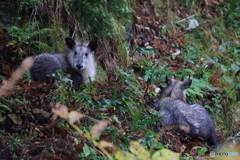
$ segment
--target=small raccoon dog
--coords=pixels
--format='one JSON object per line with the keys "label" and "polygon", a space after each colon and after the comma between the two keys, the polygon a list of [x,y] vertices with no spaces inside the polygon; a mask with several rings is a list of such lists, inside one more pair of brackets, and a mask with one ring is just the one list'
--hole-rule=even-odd
{"label": "small raccoon dog", "polygon": [[97,41],[92,41],[89,43],[80,42],[76,42],[72,39],[67,37],[68,38],[65,38],[66,45],[67,45],[69,49],[55,54],[45,53],[40,54],[33,57],[34,62],[33,66],[30,70],[30,73],[33,80],[36,81],[44,82],[48,83],[52,83],[56,80],[52,77],[46,76],[49,74],[53,73],[57,70],[60,69],[65,73],[70,74],[70,78],[73,82],[73,87],[76,88],[81,84],[87,84],[89,80],[89,76],[93,82],[94,81],[96,73],[96,64],[94,60],[94,57],[93,52],[97,47]]}
{"label": "small raccoon dog", "polygon": [[190,79],[186,81],[181,81],[171,78],[166,77],[167,87],[161,90],[159,100],[153,104],[154,108],[159,112],[159,116],[162,117],[160,120],[163,125],[168,126],[180,125],[185,126],[189,128],[189,134],[192,138],[196,139],[197,137],[201,137],[208,142],[209,146],[217,147],[219,143],[218,142],[215,130],[214,123],[212,119],[204,107],[198,104],[193,104],[191,105],[186,103],[185,89],[189,88],[193,80]]}

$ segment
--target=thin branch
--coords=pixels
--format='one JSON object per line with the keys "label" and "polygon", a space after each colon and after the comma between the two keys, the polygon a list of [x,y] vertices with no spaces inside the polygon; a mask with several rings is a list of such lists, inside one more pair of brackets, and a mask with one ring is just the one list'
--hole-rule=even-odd
{"label": "thin branch", "polygon": [[196,14],[192,15],[183,19],[176,22],[173,23],[179,23],[183,21],[187,20],[197,15],[194,15]]}

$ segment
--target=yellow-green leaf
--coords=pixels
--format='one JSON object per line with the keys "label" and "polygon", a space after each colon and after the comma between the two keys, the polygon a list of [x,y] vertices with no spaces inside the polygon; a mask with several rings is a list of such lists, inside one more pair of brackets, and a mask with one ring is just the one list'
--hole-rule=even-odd
{"label": "yellow-green leaf", "polygon": [[166,149],[162,149],[158,151],[153,154],[152,159],[153,160],[160,160],[158,159],[165,160],[179,160],[180,154],[181,153],[176,153],[171,151],[171,150]]}
{"label": "yellow-green leaf", "polygon": [[134,141],[135,142],[131,142],[130,149],[131,152],[137,156],[135,157],[139,160],[150,160],[150,155],[149,151],[146,151],[138,142]]}

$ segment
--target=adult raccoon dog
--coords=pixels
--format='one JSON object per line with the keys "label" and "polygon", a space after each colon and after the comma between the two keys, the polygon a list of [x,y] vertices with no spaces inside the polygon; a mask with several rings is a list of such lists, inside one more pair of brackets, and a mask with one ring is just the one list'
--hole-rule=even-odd
{"label": "adult raccoon dog", "polygon": [[68,74],[70,74],[70,78],[73,82],[73,87],[77,87],[80,84],[87,84],[89,80],[89,76],[93,82],[94,78],[95,80],[96,69],[96,65],[94,59],[93,51],[97,48],[97,41],[91,41],[90,43],[76,42],[70,38],[65,38],[66,44],[67,45],[69,49],[55,54],[45,53],[43,53],[39,55],[33,57],[34,62],[33,66],[30,70],[31,76],[33,80],[43,82],[49,83],[53,83],[55,79],[46,75],[53,73],[57,70],[60,69],[64,72]]}
{"label": "adult raccoon dog", "polygon": [[186,103],[186,98],[184,90],[190,87],[192,80],[190,79],[186,81],[181,81],[171,78],[166,77],[167,87],[162,90],[158,101],[154,103],[155,109],[159,111],[159,116],[162,117],[160,120],[164,126],[182,125],[189,128],[189,135],[194,138],[201,137],[208,142],[211,147],[212,145],[217,146],[218,142],[213,121],[208,113],[204,107],[198,104],[193,104],[191,105]]}

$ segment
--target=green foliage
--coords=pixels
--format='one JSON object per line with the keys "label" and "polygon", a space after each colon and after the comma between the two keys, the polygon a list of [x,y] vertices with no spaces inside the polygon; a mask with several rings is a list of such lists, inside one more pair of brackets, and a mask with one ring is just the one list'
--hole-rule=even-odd
{"label": "green foliage", "polygon": [[[79,112],[74,111],[68,112],[67,107],[63,105],[59,104],[58,103],[58,107],[53,109],[53,112],[63,118],[67,120],[70,125],[79,133],[84,136],[87,140],[94,144],[94,146],[98,147],[110,160],[113,160],[113,157],[109,154],[107,150],[105,150],[106,147],[111,148],[115,150],[118,149],[117,150],[114,154],[115,159],[119,160],[132,159],[137,159],[142,160],[140,159],[149,160],[156,160],[160,158],[169,159],[178,159],[180,154],[179,153],[175,153],[167,149],[163,149],[155,151],[153,154],[151,148],[149,151],[142,147],[139,143],[140,142],[132,141],[130,144],[129,148],[130,152],[129,152],[119,149],[116,148],[113,144],[106,141],[102,141],[98,142],[96,141],[100,136],[102,132],[107,126],[109,122],[105,121],[99,121],[98,124],[94,125],[91,129],[90,133],[83,131],[74,124],[75,121],[84,116]],[[95,150],[85,144],[83,148],[83,153],[78,155],[80,158],[87,157],[88,160],[88,158],[91,154],[94,158],[98,157]],[[140,113],[141,112],[137,113],[137,118],[140,117]],[[101,157],[98,158],[102,159]],[[148,123],[151,121],[147,122]]]}
{"label": "green foliage", "polygon": [[72,0],[71,3],[71,7],[74,12],[76,12],[76,14],[81,24],[84,28],[86,30],[83,30],[93,36],[94,35],[101,37],[105,36],[109,33],[111,33],[112,29],[111,19],[119,19],[117,18],[123,19],[121,18],[126,19],[130,18],[130,15],[127,2],[124,0],[106,0],[108,1],[102,0],[96,0],[92,1],[84,0],[79,1],[77,0]]}
{"label": "green foliage", "polygon": [[179,159],[182,160],[189,159],[190,160],[194,160],[194,159],[189,153],[185,153],[183,158]]}
{"label": "green foliage", "polygon": [[[202,92],[196,88],[199,87],[203,87],[214,93],[213,89],[218,89],[220,88],[224,91],[220,94],[215,94],[212,99],[214,105],[205,105],[205,107],[209,112],[217,123],[224,125],[227,130],[231,130],[233,120],[232,114],[238,109],[234,105],[236,97],[236,88],[240,83],[239,75],[240,69],[240,65],[239,63],[240,59],[238,46],[238,42],[231,37],[238,37],[238,28],[234,28],[239,24],[239,8],[236,7],[240,3],[234,0],[228,3],[224,6],[218,8],[220,12],[226,16],[225,18],[216,18],[215,24],[212,26],[207,26],[202,29],[196,30],[185,36],[185,37],[189,44],[184,47],[183,55],[183,59],[191,66],[192,73],[190,74],[199,79],[187,90],[188,100],[190,95],[194,94],[201,96],[205,95],[206,90]],[[190,97],[190,101],[194,103],[193,99],[197,97],[193,96],[195,97]],[[227,101],[229,107],[225,107],[224,101]],[[214,87],[209,86],[210,81]],[[194,92],[192,91],[192,87],[194,88]]]}
{"label": "green foliage", "polygon": [[240,140],[240,133],[239,131],[236,135],[227,137],[226,140],[234,140],[235,141]]}
{"label": "green foliage", "polygon": [[[209,81],[210,73],[202,71],[200,72],[203,72],[203,77],[200,79],[194,77],[195,74],[198,74],[198,72],[191,69],[180,69],[176,72],[172,72],[167,69],[169,65],[167,64],[163,65],[162,67],[158,67],[164,59],[171,57],[172,56],[167,56],[163,58],[158,60],[154,65],[152,61],[151,61],[144,59],[139,59],[135,65],[134,67],[138,70],[139,70],[141,75],[143,76],[143,80],[147,82],[153,83],[157,83],[156,85],[166,85],[165,82],[165,78],[166,76],[170,77],[174,76],[178,79],[182,79],[184,77],[188,76],[188,78],[191,78],[193,82],[190,88],[187,89],[186,92],[187,97],[190,104],[196,103],[195,99],[199,95],[202,99],[204,96],[205,88],[209,91],[214,91],[213,87],[209,83]],[[159,81],[164,82],[163,84],[159,84]]]}
{"label": "green foliage", "polygon": [[130,127],[128,134],[129,134],[139,129],[143,131],[146,135],[147,135],[151,134],[150,135],[156,136],[159,135],[154,132],[146,128],[147,125],[160,120],[160,117],[156,117],[145,119],[140,118],[142,117],[142,107],[139,107],[138,111],[136,112],[137,113],[132,115],[132,120],[129,122],[131,122]]}
{"label": "green foliage", "polygon": [[199,150],[198,151],[199,156],[200,155],[204,155],[207,151],[207,148],[205,147],[196,146],[192,148],[195,149],[201,149]]}
{"label": "green foliage", "polygon": [[169,29],[168,30],[166,25],[163,25],[161,29],[161,33],[162,35],[169,34],[171,31]]}
{"label": "green foliage", "polygon": [[40,3],[40,0],[21,0],[20,5],[20,10],[24,10],[23,9],[27,12],[29,11],[31,5],[38,4]]}
{"label": "green foliage", "polygon": [[221,95],[220,94],[216,94],[212,99],[215,103],[216,108],[214,110],[209,107],[208,108],[216,120],[219,122],[221,119],[220,115],[223,115],[221,113],[223,109],[222,105],[221,104]]}
{"label": "green foliage", "polygon": [[12,111],[7,105],[1,104],[0,105],[0,112],[5,113],[5,110],[7,110],[11,112]]}
{"label": "green foliage", "polygon": [[107,158],[105,157],[99,156],[95,149],[85,144],[83,147],[83,153],[79,153],[76,158],[83,158],[87,160],[97,159],[100,160],[107,160]]}
{"label": "green foliage", "polygon": [[223,20],[226,27],[230,29],[238,29],[240,24],[239,19],[240,21],[240,2],[237,0],[231,0],[231,3],[226,4],[225,7],[218,7],[219,11],[224,13],[225,14],[225,18]]}
{"label": "green foliage", "polygon": [[[170,56],[166,56],[166,57],[159,59],[155,64],[151,61],[149,60],[145,60],[141,59],[137,60],[134,67],[138,70],[139,70],[141,75],[142,75],[144,81],[149,82],[150,84],[158,82],[159,84],[159,81],[164,81],[166,76],[168,76],[170,77],[174,75],[175,74],[167,69],[169,65],[167,64],[162,65],[164,66],[159,67],[159,66],[164,59],[167,58],[172,57]],[[157,85],[159,85],[158,83]]]}
{"label": "green foliage", "polygon": [[[10,37],[11,41],[8,42],[9,45],[14,45],[18,44],[18,45],[22,43],[29,46],[30,47],[47,51],[51,51],[51,49],[48,45],[48,44],[41,42],[35,39],[39,36],[47,37],[51,37],[50,36],[49,34],[51,30],[50,28],[46,28],[38,29],[38,24],[40,23],[36,21],[32,23],[25,23],[22,28],[15,26],[8,27],[8,29],[7,30]],[[19,47],[15,50],[20,54],[25,54],[24,50],[23,50]]]}
{"label": "green foliage", "polygon": [[154,51],[156,51],[156,49],[152,48],[144,48],[136,46],[133,46],[133,49],[138,51],[143,54],[150,54]]}
{"label": "green foliage", "polygon": [[[59,92],[59,96],[58,97],[54,97],[50,99],[55,99],[59,102],[63,104],[66,104],[66,101],[70,94],[71,95],[74,93],[68,88],[70,87],[67,87],[72,85],[72,81],[73,80],[69,79],[70,75],[66,74],[61,70],[56,70],[55,73],[53,73],[49,75],[47,75],[47,76],[55,78],[55,79],[57,82],[58,87],[57,91]],[[56,83],[55,81],[54,83]]]}
{"label": "green foliage", "polygon": [[208,81],[209,81],[209,75],[207,74],[203,74],[205,75],[201,78],[203,79],[199,79],[192,77],[191,78],[193,83],[192,83],[191,87],[186,90],[187,99],[190,104],[192,104],[196,103],[195,99],[196,99],[198,95],[199,97],[204,98],[206,90],[207,88],[207,91],[214,91],[213,87],[210,85]]}
{"label": "green foliage", "polygon": [[[5,136],[1,136],[0,139],[1,141],[5,141],[6,145],[6,148],[0,150],[0,156],[6,149],[10,149],[10,151],[13,151],[21,147],[22,144],[21,143],[18,139],[15,139],[17,138],[13,136],[8,133],[4,132],[6,131],[0,130],[0,135],[5,134],[3,135],[8,134]],[[12,158],[16,158],[16,155],[14,154],[13,153]]]}
{"label": "green foliage", "polygon": [[117,71],[116,76],[118,80],[119,78],[119,84],[123,82],[127,84],[127,88],[129,92],[125,94],[131,97],[134,97],[134,95],[139,95],[139,96],[143,95],[143,91],[141,91],[139,87],[141,87],[137,84],[139,84],[134,74],[133,73],[134,70],[130,70],[125,72],[122,68],[117,67]]}
{"label": "green foliage", "polygon": [[83,106],[84,105],[86,105],[88,107],[95,108],[94,99],[89,96],[89,94],[93,94],[98,91],[103,91],[104,93],[104,90],[99,90],[101,89],[94,88],[91,81],[90,82],[87,86],[82,85],[79,90],[72,89],[72,80],[68,78],[71,76],[68,74],[63,73],[61,70],[56,70],[55,73],[54,73],[47,76],[53,77],[56,79],[58,87],[56,91],[58,92],[58,95],[56,97],[52,97],[47,100],[56,100],[61,103],[64,104],[68,104],[72,102],[81,102]]}
{"label": "green foliage", "polygon": [[180,155],[179,153],[175,153],[167,149],[162,149],[157,151],[152,154],[151,151],[149,151],[144,148],[137,142],[132,142],[129,148],[130,152],[125,151],[121,150],[116,152],[115,155],[114,155],[117,160],[152,160],[164,159],[167,160],[178,160]]}
{"label": "green foliage", "polygon": [[23,78],[23,82],[28,82],[29,86],[31,82],[31,75],[29,70],[27,70],[27,71],[23,76],[24,80]]}
{"label": "green foliage", "polygon": [[[240,65],[239,61],[236,61],[235,62],[236,58],[234,61],[233,59],[231,64],[221,64],[220,67],[221,71],[225,74],[219,79],[224,83],[229,85],[225,86],[224,87],[224,88],[226,92],[230,98],[235,99],[236,91],[233,89],[240,86],[240,79],[239,79],[237,74],[240,74],[238,73],[240,70]],[[240,56],[237,56],[235,57],[239,59],[240,61]]]}
{"label": "green foliage", "polygon": [[[64,104],[76,104],[76,108],[86,110],[86,116],[90,110],[95,114],[93,118],[102,119],[110,119],[111,123],[103,133],[112,143],[107,143],[101,147],[114,148],[113,145],[118,147],[118,152],[114,154],[115,159],[178,159],[179,155],[175,156],[174,153],[164,149],[164,145],[155,140],[160,136],[147,128],[147,125],[159,121],[157,113],[150,110],[151,116],[147,115],[144,107],[145,84],[164,84],[166,76],[174,76],[179,79],[190,77],[193,81],[191,87],[186,92],[189,103],[196,103],[196,99],[203,101],[207,98],[212,102],[213,106],[207,105],[203,106],[209,111],[216,123],[224,126],[235,135],[229,135],[226,140],[239,141],[239,136],[234,129],[232,121],[228,121],[228,119],[233,119],[232,115],[237,108],[230,105],[235,99],[235,87],[240,87],[239,78],[240,69],[239,42],[231,40],[240,36],[239,27],[239,2],[235,0],[228,2],[220,0],[222,4],[217,6],[222,18],[215,19],[214,23],[207,23],[198,28],[183,34],[187,43],[183,46],[176,44],[171,44],[167,47],[179,48],[181,52],[180,56],[175,56],[183,61],[183,67],[175,71],[169,70],[172,56],[167,56],[160,59],[153,56],[149,59],[149,56],[154,55],[157,50],[152,48],[142,48],[134,45],[133,49],[138,52],[141,58],[134,60],[133,69],[129,69],[129,64],[130,60],[124,35],[126,31],[124,26],[128,18],[131,18],[127,1],[123,0],[119,1],[115,0],[111,1],[97,0],[92,1],[82,0],[63,1],[65,10],[70,15],[70,10],[74,11],[80,21],[80,27],[84,35],[103,37],[107,37],[118,41],[115,45],[118,47],[116,59],[122,64],[117,69],[116,75],[113,79],[113,91],[108,91],[94,87],[92,82],[78,90],[71,89],[72,82],[67,75],[59,71],[51,75],[57,79],[58,83],[57,96],[51,97],[50,100],[55,100]],[[23,47],[29,47],[29,49],[37,49],[52,50],[47,44],[38,41],[39,37],[52,37],[48,34],[53,30],[49,28],[40,29],[38,21],[31,23],[26,23],[21,27],[12,26],[8,28],[9,40],[9,45],[20,46],[14,52],[24,54]],[[102,146],[97,146],[99,136],[91,139],[90,126],[79,126],[73,125],[74,132],[71,127],[68,131],[71,136],[80,136],[84,135],[88,139],[83,141],[80,137],[75,138],[77,144],[84,142],[82,145],[82,152],[79,152],[76,157],[82,159],[108,159],[101,154],[96,149]],[[10,106],[25,106],[29,103],[20,99],[17,93],[7,100],[1,99],[10,105],[0,104],[0,112],[3,113],[11,111]],[[187,9],[189,14],[205,2],[184,0],[180,0],[179,2],[175,1],[173,5],[178,5],[181,10]],[[40,3],[40,0],[21,0],[20,10],[30,11],[32,6]],[[221,73],[217,80],[224,92],[219,95],[210,82],[214,72]],[[17,148],[21,145],[16,137],[8,135],[7,149],[13,150]],[[172,33],[171,26],[163,21],[159,21],[161,24],[160,34],[167,36]],[[170,13],[171,4],[158,0],[156,5],[159,5],[158,9],[164,8],[165,12]],[[69,116],[58,123],[58,127],[67,128],[66,122],[75,116]],[[202,155],[206,153],[206,147],[193,147],[199,149],[198,154]],[[114,112],[98,112],[103,108],[106,110],[114,108]],[[182,158],[193,159],[191,155],[186,153]],[[200,23],[204,24],[207,20],[197,17]],[[134,136],[139,131],[144,134],[142,137]],[[207,92],[214,93],[211,98],[207,97]],[[107,98],[102,98],[102,93],[108,93]],[[30,82],[29,73],[24,80]],[[62,33],[67,34],[62,28],[58,28]],[[115,124],[124,125],[122,128],[118,128]],[[48,9],[53,8],[52,4],[48,4]],[[183,28],[185,27],[182,23],[177,26]],[[119,134],[119,130],[123,130],[124,134]],[[151,4],[144,2],[144,7]],[[144,81],[142,85],[139,79]],[[224,106],[223,100],[227,101]],[[109,46],[110,49],[116,46]],[[0,121],[4,119],[0,116]],[[139,142],[130,142],[133,140]],[[168,20],[171,21],[170,15]],[[219,132],[222,130],[217,128]],[[55,137],[59,137],[58,133]],[[153,62],[152,57],[155,58]]]}

